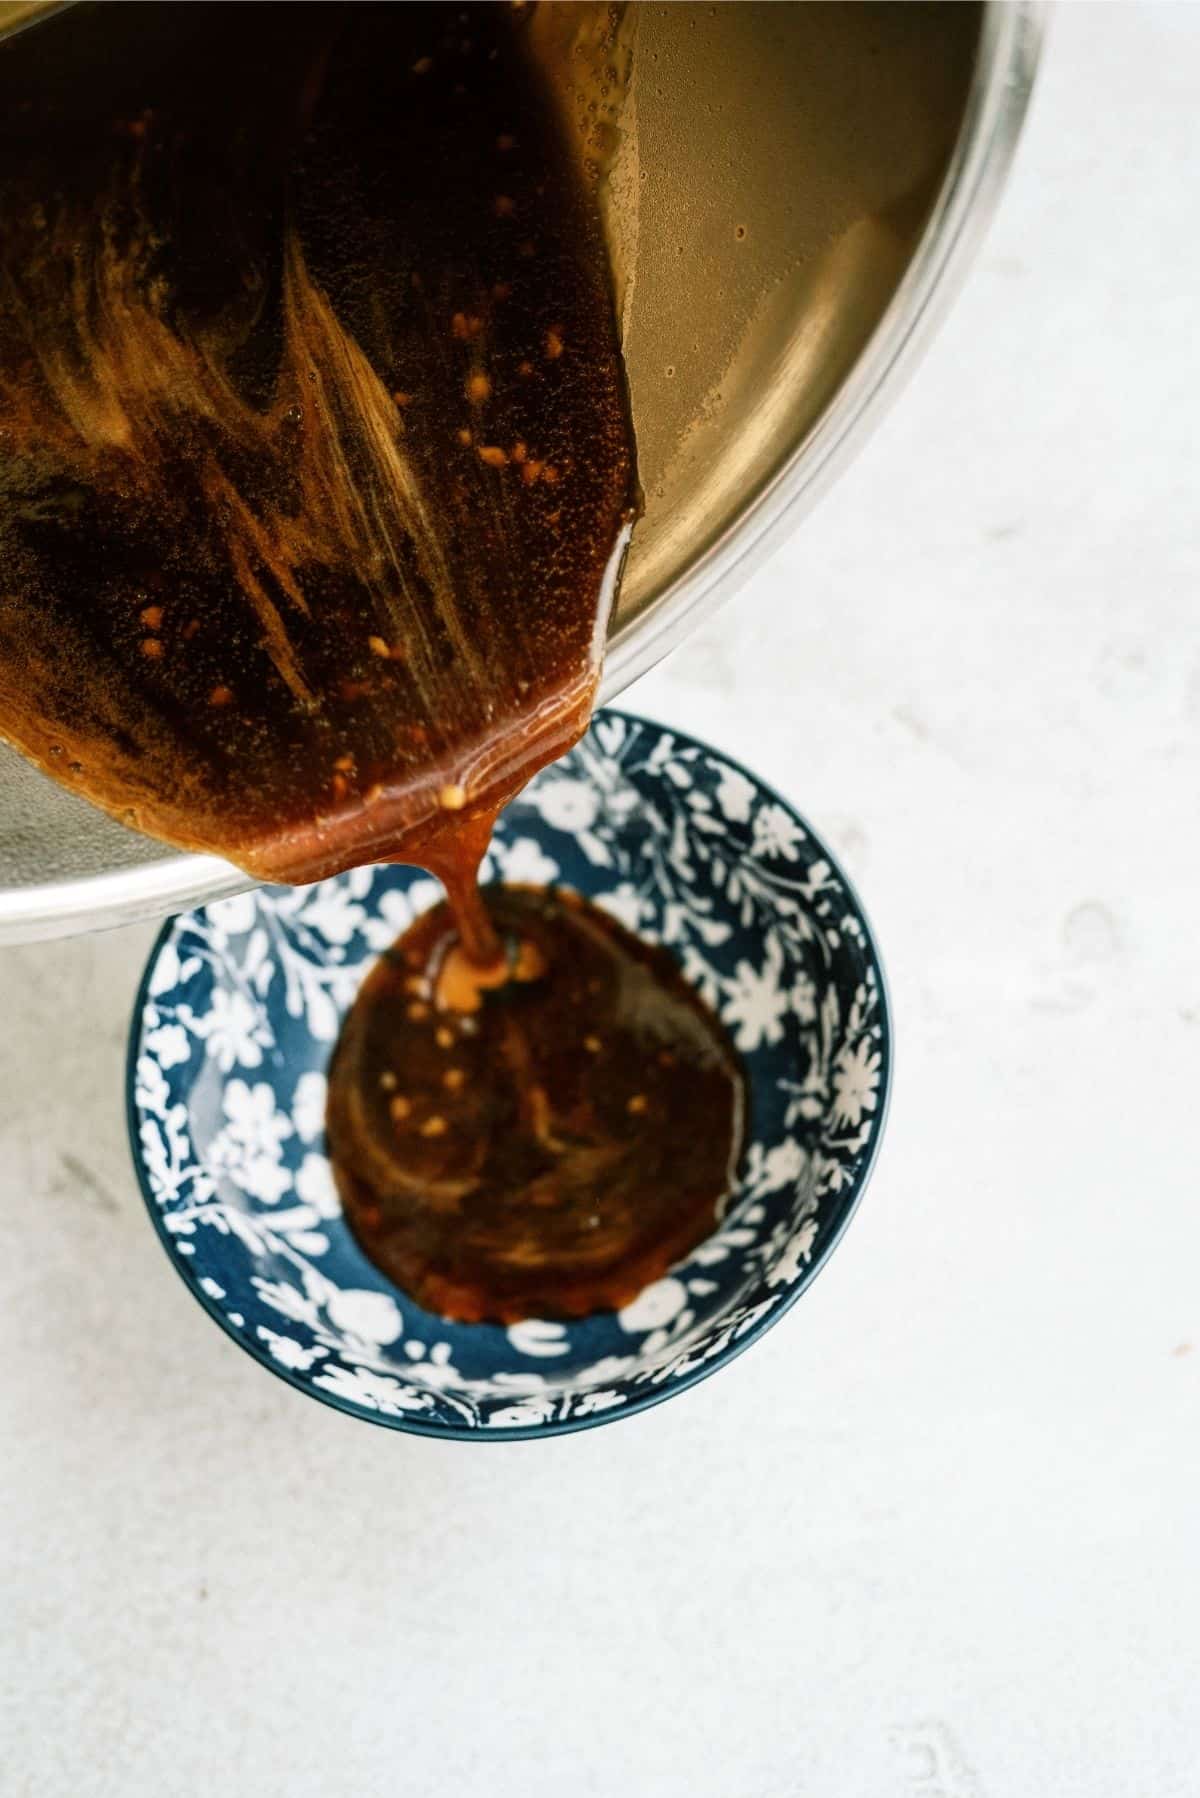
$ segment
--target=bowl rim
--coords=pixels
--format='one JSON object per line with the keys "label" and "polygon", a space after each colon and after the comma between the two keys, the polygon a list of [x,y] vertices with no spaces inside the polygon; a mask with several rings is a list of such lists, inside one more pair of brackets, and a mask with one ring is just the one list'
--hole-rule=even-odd
{"label": "bowl rim", "polygon": [[135,1087],[141,1024],[152,976],[165,943],[184,912],[166,918],[156,935],[137,986],[127,1037],[125,1080],[125,1112],[129,1149],[138,1186],[161,1246],[186,1289],[237,1347],[296,1391],[345,1416],[406,1434],[447,1441],[512,1443],[568,1435],[632,1417],[684,1393],[729,1364],[760,1339],[788,1313],[831,1259],[855,1216],[876,1165],[889,1118],[895,1059],[895,1026],[886,970],[875,932],[857,889],[832,851],[800,810],[770,783],[725,750],[672,725],[621,708],[604,706],[593,713],[588,729],[609,716],[670,735],[685,746],[712,753],[753,783],[767,799],[781,805],[798,823],[831,866],[863,928],[866,959],[877,971],[882,1076],[872,1135],[839,1220],[820,1252],[771,1311],[712,1357],[663,1388],[648,1390],[618,1407],[564,1420],[496,1428],[432,1423],[410,1413],[374,1411],[307,1382],[240,1331],[205,1290],[185,1257],[180,1255],[152,1193],[140,1148]]}

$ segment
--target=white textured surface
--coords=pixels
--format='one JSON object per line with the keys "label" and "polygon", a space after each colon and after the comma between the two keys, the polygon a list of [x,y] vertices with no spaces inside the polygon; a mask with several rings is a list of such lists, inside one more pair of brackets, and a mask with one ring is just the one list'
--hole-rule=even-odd
{"label": "white textured surface", "polygon": [[149,1230],[128,1166],[122,1119],[123,1030],[151,931],[0,954],[0,1445],[0,1786],[6,1797],[253,1793],[263,1798],[407,1792],[461,1798],[594,1793],[676,1798],[1192,1798],[1200,1756],[1195,1676],[1200,1587],[1200,1213],[1194,1119],[1200,1051],[1198,764],[1200,753],[1197,250],[1199,9],[1068,6],[1060,14],[1014,183],[963,300],[889,423],[813,519],[733,607],[631,698],[735,751],[798,799],[859,879],[889,960],[901,1040],[891,1131],[871,1193],[835,1261],[789,1319],[725,1373],[647,1416],[549,1444],[470,1448],[408,1440],[345,1419],[284,1388],[223,1339],[182,1289]]}

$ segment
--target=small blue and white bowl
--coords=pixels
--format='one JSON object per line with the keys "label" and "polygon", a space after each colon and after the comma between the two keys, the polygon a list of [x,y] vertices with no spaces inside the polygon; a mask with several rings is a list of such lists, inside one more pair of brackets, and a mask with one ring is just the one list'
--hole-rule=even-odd
{"label": "small blue and white bowl", "polygon": [[540,775],[500,819],[484,878],[571,885],[648,939],[669,944],[693,985],[717,1008],[745,1061],[750,1088],[748,1137],[737,1190],[710,1238],[624,1310],[571,1323],[532,1321],[509,1327],[449,1323],[396,1291],[363,1255],[342,1217],[323,1142],[327,1063],[343,1017],[368,966],[441,890],[417,869],[374,866],[303,889],[267,888],[184,914],[165,925],[148,964],[133,1016],[128,1075],[130,1137],[142,1190],[166,1250],[193,1293],[236,1342],[292,1385],[350,1414],[406,1431],[457,1439],[506,1440],[572,1431],[645,1409],[723,1366],[771,1325],[801,1294],[842,1233],[865,1185],[883,1134],[891,1061],[888,1003],[877,951],[858,900],[829,852],[789,805],[738,765],[681,733],[609,710],[569,756]]}

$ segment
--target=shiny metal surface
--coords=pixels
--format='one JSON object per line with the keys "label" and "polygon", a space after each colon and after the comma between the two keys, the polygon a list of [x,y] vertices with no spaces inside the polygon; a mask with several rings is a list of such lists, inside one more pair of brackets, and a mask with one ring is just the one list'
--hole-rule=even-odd
{"label": "shiny metal surface", "polygon": [[[985,5],[763,5],[744,0],[736,6],[630,6],[609,52],[632,70],[616,116],[605,196],[646,504],[627,566],[601,693],[610,699],[672,648],[704,613],[730,595],[862,442],[952,297],[999,194],[1019,133],[1040,49],[1042,7],[1030,0]],[[181,854],[132,833],[48,781],[14,754],[0,749],[0,942],[50,937],[152,917],[250,885],[238,871],[213,858]],[[563,14],[577,33],[588,9]]]}

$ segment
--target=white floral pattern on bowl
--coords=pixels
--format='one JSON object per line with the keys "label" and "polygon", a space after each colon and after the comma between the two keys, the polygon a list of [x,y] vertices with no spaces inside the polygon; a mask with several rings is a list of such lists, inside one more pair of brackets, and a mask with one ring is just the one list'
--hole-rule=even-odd
{"label": "white floral pattern on bowl", "polygon": [[134,1155],[146,1200],[170,1256],[196,1296],[241,1345],[293,1384],[355,1415],[426,1434],[489,1440],[561,1432],[623,1415],[671,1395],[730,1359],[793,1302],[833,1246],[863,1189],[882,1134],[890,1069],[890,1029],[881,969],[862,910],[831,856],[793,810],[738,766],[684,735],[617,712],[601,713],[577,749],[535,781],[500,819],[484,878],[573,885],[648,938],[670,945],[691,982],[718,1009],[744,1058],[750,1086],[749,1133],[738,1186],[711,1237],[622,1311],[568,1324],[535,1319],[509,1328],[455,1325],[422,1310],[375,1272],[345,1227],[323,1145],[325,1067],[342,1018],[369,964],[441,890],[416,869],[376,866],[304,889],[266,888],[177,917],[164,928],[148,966],[132,1023],[128,1109]]}

